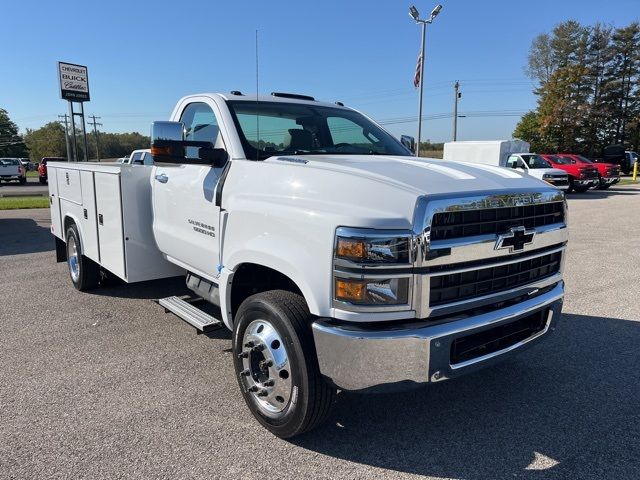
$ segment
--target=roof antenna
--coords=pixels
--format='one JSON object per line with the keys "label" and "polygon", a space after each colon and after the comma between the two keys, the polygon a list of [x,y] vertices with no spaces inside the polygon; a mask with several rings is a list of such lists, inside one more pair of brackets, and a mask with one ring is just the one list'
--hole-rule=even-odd
{"label": "roof antenna", "polygon": [[259,112],[258,108],[259,84],[259,74],[258,51],[258,31],[256,28],[255,37],[255,54],[256,76],[256,116],[257,134],[256,157],[256,161],[259,160],[259,147],[260,135]]}

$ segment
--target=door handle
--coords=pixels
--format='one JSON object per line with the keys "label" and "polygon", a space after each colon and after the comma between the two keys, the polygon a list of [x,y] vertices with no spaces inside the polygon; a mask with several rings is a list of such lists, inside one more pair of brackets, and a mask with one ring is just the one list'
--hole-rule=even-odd
{"label": "door handle", "polygon": [[155,179],[161,183],[166,183],[168,182],[168,178],[166,174],[162,173],[162,174],[155,175]]}

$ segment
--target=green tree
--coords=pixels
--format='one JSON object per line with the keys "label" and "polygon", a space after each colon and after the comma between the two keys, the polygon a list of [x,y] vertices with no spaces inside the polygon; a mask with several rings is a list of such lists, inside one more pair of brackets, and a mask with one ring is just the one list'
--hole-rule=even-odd
{"label": "green tree", "polygon": [[541,133],[539,117],[537,111],[530,111],[525,114],[518,123],[513,133],[513,138],[527,141],[530,145],[531,151],[538,152],[544,152],[549,150],[550,146],[543,140]]}
{"label": "green tree", "polygon": [[28,153],[22,138],[19,134],[17,125],[11,120],[6,110],[0,108],[0,157],[24,158]]}
{"label": "green tree", "polygon": [[565,66],[556,70],[547,83],[541,88],[538,110],[540,135],[550,150],[580,152],[582,148],[581,142],[584,138],[584,116],[588,110],[588,106],[586,90],[581,88],[587,69],[581,65]]}
{"label": "green tree", "polygon": [[640,105],[639,97],[640,93],[639,77],[640,73],[640,23],[634,22],[626,27],[616,29],[611,37],[612,60],[606,71],[603,79],[602,90],[603,99],[610,107],[611,120],[605,128],[605,136],[607,141],[611,143],[629,144],[630,136],[629,125],[633,129],[639,113]]}
{"label": "green tree", "polygon": [[39,161],[44,157],[51,156],[66,157],[66,151],[64,127],[57,122],[51,122],[38,129],[27,129],[24,139],[29,151],[31,161]]}

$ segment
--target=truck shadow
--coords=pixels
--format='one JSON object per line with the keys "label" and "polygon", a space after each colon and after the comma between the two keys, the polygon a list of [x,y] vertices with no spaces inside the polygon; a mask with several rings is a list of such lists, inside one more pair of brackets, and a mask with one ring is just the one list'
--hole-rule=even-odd
{"label": "truck shadow", "polygon": [[293,441],[298,446],[326,455],[400,472],[441,477],[473,479],[524,478],[637,478],[637,467],[640,456],[640,416],[638,409],[640,371],[639,364],[640,323],[618,319],[566,314],[556,333],[540,345],[497,367],[455,380],[432,385],[407,393],[376,395],[340,394],[336,410],[327,426]]}
{"label": "truck shadow", "polygon": [[5,256],[43,252],[55,250],[54,240],[49,229],[39,225],[33,218],[0,218],[0,256]]}

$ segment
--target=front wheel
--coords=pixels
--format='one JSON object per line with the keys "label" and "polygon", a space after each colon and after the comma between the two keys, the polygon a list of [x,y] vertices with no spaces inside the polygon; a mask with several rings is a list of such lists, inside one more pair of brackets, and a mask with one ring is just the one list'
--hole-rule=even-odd
{"label": "front wheel", "polygon": [[311,329],[311,317],[305,301],[301,296],[287,291],[274,290],[253,295],[244,301],[239,309],[234,323],[233,348],[235,370],[243,397],[253,415],[261,424],[278,437],[287,438],[295,436],[319,426],[328,416],[335,398],[336,389],[325,381],[320,374]]}

